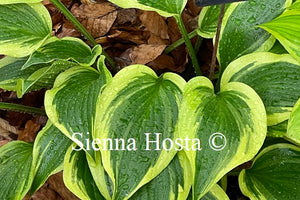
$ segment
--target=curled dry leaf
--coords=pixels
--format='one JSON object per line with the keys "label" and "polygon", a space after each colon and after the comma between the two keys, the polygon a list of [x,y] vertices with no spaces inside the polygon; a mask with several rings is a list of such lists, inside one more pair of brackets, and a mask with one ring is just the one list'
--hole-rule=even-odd
{"label": "curled dry leaf", "polygon": [[142,23],[145,27],[145,30],[147,30],[151,32],[153,34],[163,39],[169,39],[168,31],[168,27],[165,21],[160,15],[155,12],[149,11],[143,11],[141,15],[139,17]]}
{"label": "curled dry leaf", "polygon": [[136,47],[131,48],[125,51],[120,57],[126,60],[131,60],[131,64],[146,64],[152,61],[162,54],[162,53],[166,47],[166,45],[149,45],[143,44]]}
{"label": "curled dry leaf", "polygon": [[163,54],[159,56],[154,60],[148,64],[152,69],[158,72],[162,73],[168,71],[172,70],[171,71],[180,73],[184,71],[185,69],[184,65],[178,66],[175,63],[174,58],[168,55],[164,54]]}
{"label": "curled dry leaf", "polygon": [[111,4],[111,3],[103,1],[98,3],[92,4],[81,4],[79,7],[76,3],[72,8],[71,11],[73,14],[82,24],[93,37],[97,38],[102,36],[106,34],[111,28],[113,24],[117,17],[117,12],[116,7]]}

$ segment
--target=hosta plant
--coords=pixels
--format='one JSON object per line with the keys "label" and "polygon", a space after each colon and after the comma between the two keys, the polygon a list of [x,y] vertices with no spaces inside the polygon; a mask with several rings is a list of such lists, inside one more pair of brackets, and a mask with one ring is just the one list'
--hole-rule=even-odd
{"label": "hosta plant", "polygon": [[[0,88],[17,92],[18,97],[22,97],[25,93],[43,88],[51,88],[46,91],[44,106],[48,119],[47,124],[39,133],[33,144],[14,140],[0,148],[0,199],[23,199],[26,194],[32,195],[43,185],[49,176],[63,170],[64,182],[68,189],[81,199],[106,199],[110,200],[133,199],[165,200],[174,199],[184,200],[215,199],[224,200],[229,198],[226,194],[226,177],[238,171],[240,188],[243,194],[252,199],[296,199],[300,197],[299,165],[300,161],[300,72],[299,55],[300,43],[299,32],[300,16],[299,1],[283,0],[254,0],[238,2],[228,1],[218,1],[214,3],[230,3],[225,6],[215,5],[208,1],[199,1],[201,5],[212,5],[202,9],[199,18],[199,26],[196,31],[200,36],[213,39],[220,44],[215,47],[220,67],[217,84],[201,74],[196,54],[182,21],[181,16],[187,2],[186,0],[128,0],[110,1],[121,7],[155,11],[162,16],[175,18],[182,33],[191,57],[192,63],[198,76],[185,80],[180,75],[170,72],[158,75],[149,67],[142,65],[134,65],[126,67],[113,76],[106,66],[105,54],[100,45],[90,47],[80,39],[68,37],[59,39],[51,35],[51,17],[40,1],[0,0],[0,53],[6,55],[0,62]],[[90,39],[89,35],[65,9],[58,0],[52,0],[75,24]],[[264,142],[275,136],[283,139],[281,144]],[[218,22],[221,6],[225,11],[221,26]],[[237,167],[249,161],[249,167]]]}

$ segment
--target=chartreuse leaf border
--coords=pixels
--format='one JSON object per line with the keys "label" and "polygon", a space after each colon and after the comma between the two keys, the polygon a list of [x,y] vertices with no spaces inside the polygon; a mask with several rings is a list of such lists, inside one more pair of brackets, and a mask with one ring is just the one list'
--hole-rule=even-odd
{"label": "chartreuse leaf border", "polygon": [[177,16],[181,14],[187,2],[187,0],[150,0],[152,1],[146,0],[108,0],[111,2],[123,8],[137,8],[143,10],[151,11],[155,11],[159,14],[165,17],[169,17],[177,15]]}
{"label": "chartreuse leaf border", "polygon": [[300,97],[300,63],[291,56],[287,54],[280,55],[266,52],[259,52],[244,56],[232,62],[227,68],[222,76],[221,83],[225,84],[229,82],[243,82],[251,87],[259,94],[265,105],[268,116],[268,126],[275,125],[289,119],[291,111],[297,101]]}
{"label": "chartreuse leaf border", "polygon": [[101,194],[96,184],[90,171],[88,163],[86,158],[86,154],[85,151],[74,151],[72,147],[73,146],[71,146],[66,153],[64,161],[64,168],[63,179],[65,184],[69,190],[81,199],[84,200],[96,199],[99,200],[105,200],[105,199]]}
{"label": "chartreuse leaf border", "polygon": [[291,114],[290,118],[288,122],[288,125],[286,137],[294,143],[298,145],[300,145],[300,98],[294,107]]}
{"label": "chartreuse leaf border", "polygon": [[173,139],[175,126],[177,122],[179,107],[182,97],[182,92],[185,82],[181,77],[173,73],[166,73],[158,77],[153,70],[143,65],[133,65],[123,69],[115,75],[111,82],[107,85],[99,99],[99,103],[96,112],[95,133],[93,137],[103,141],[108,138],[115,139],[123,139],[127,145],[118,150],[114,146],[109,150],[111,146],[107,143],[102,142],[99,146],[101,153],[103,166],[113,182],[114,190],[112,199],[128,199],[142,186],[157,176],[170,162],[176,153],[174,147],[167,151],[161,147],[159,149],[155,146],[149,144],[147,151],[146,139],[156,140],[158,133],[161,140],[168,138]]}
{"label": "chartreuse leaf border", "polygon": [[200,199],[203,200],[230,200],[229,198],[223,189],[217,184],[216,184]]}
{"label": "chartreuse leaf border", "polygon": [[95,111],[99,104],[97,101],[103,88],[111,79],[111,75],[104,64],[104,58],[102,55],[98,62],[98,71],[90,67],[78,66],[71,68],[60,74],[57,78],[52,89],[47,91],[45,97],[45,108],[47,115],[52,123],[62,132],[90,154],[92,157],[94,152],[88,141],[92,142],[92,135],[94,131],[94,127]]}
{"label": "chartreuse leaf border", "polygon": [[191,167],[188,159],[184,151],[179,151],[168,166],[156,177],[151,181],[139,189],[130,199],[135,200],[150,200],[154,199],[165,200],[174,200],[172,199],[181,200],[186,200],[189,194],[190,189],[192,184],[191,174]]}
{"label": "chartreuse leaf border", "polygon": [[50,37],[52,29],[52,24],[50,15],[46,8],[40,3],[28,4],[23,3],[17,4],[8,4],[2,5],[0,4],[0,53],[8,56],[17,57],[24,57],[29,55],[40,47],[47,38]]}
{"label": "chartreuse leaf border", "polygon": [[276,18],[269,22],[260,25],[257,27],[260,27],[271,33],[276,39],[280,41],[280,42],[291,55],[300,62],[300,52],[299,48],[300,44],[300,38],[299,34],[300,26],[300,9],[292,9],[285,12],[280,16]]}
{"label": "chartreuse leaf border", "polygon": [[63,165],[64,157],[68,148],[69,148],[73,142],[62,133],[49,121],[48,121],[46,125],[38,134],[35,140],[33,148],[33,153],[32,168],[34,176],[29,193],[32,195],[45,183],[49,176],[58,172],[63,169]]}
{"label": "chartreuse leaf border", "polygon": [[1,188],[0,199],[13,200],[19,200],[23,199],[30,187],[32,180],[33,176],[33,172],[31,171],[32,157],[32,144],[27,143],[20,141],[14,141],[7,144],[0,148],[0,166]]}
{"label": "chartreuse leaf border", "polygon": [[240,188],[244,195],[248,196],[252,200],[286,199],[297,199],[300,194],[300,181],[299,177],[300,169],[299,167],[300,163],[300,148],[290,144],[276,144],[266,148],[255,158],[251,168],[242,171],[239,176],[239,182]]}
{"label": "chartreuse leaf border", "polygon": [[[199,35],[204,38],[213,38],[216,34],[217,30],[217,26],[221,8],[221,5],[213,5],[215,6],[211,6],[203,7],[201,10],[198,21],[198,26],[197,31],[198,35]],[[228,7],[231,4],[226,4],[225,8],[225,12],[226,11]]]}
{"label": "chartreuse leaf border", "polygon": [[76,62],[81,65],[89,66],[93,64],[98,56],[102,53],[102,49],[100,45],[96,45],[91,51],[90,47],[81,40],[77,38],[67,37],[61,39],[54,37],[52,37],[45,41],[45,43],[39,49],[31,54],[29,58],[22,68],[23,70],[35,64],[48,63],[58,59],[63,60],[71,60]]}
{"label": "chartreuse leaf border", "polygon": [[232,61],[244,55],[258,51],[268,51],[273,46],[275,39],[271,34],[264,30],[255,26],[270,21],[280,15],[286,8],[292,4],[292,0],[279,0],[275,1],[271,0],[257,1],[252,1],[247,1],[235,3],[230,4],[224,16],[223,21],[221,28],[220,38],[217,53],[218,60],[221,66],[221,74]]}
{"label": "chartreuse leaf border", "polygon": [[192,165],[193,179],[193,199],[198,200],[209,191],[212,186],[229,171],[235,167],[253,158],[261,147],[266,136],[267,129],[266,122],[266,112],[262,101],[252,88],[242,83],[234,82],[226,84],[221,84],[221,89],[219,93],[215,94],[213,85],[210,80],[205,77],[197,77],[190,80],[186,85],[183,92],[184,97],[181,105],[176,135],[176,137],[200,138],[201,142],[201,150],[194,151],[193,149],[184,149]]}

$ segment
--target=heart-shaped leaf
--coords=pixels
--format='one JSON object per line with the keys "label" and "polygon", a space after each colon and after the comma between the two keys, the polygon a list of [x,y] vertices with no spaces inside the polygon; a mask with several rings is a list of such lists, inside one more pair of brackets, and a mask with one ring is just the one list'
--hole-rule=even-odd
{"label": "heart-shaped leaf", "polygon": [[176,137],[183,138],[187,137],[191,140],[197,137],[200,141],[201,149],[192,149],[193,146],[189,146],[189,149],[185,148],[187,155],[191,162],[193,171],[193,198],[196,200],[200,199],[213,185],[229,171],[235,167],[253,158],[261,147],[266,136],[267,128],[266,112],[262,101],[252,88],[242,83],[235,82],[221,85],[221,91],[217,94],[214,93],[214,89],[212,83],[206,77],[196,77],[189,81],[184,89],[184,97],[180,112]]}
{"label": "heart-shaped leaf", "polygon": [[300,164],[300,148],[289,144],[276,144],[266,148],[256,157],[252,166],[250,169],[244,170],[240,173],[239,178],[239,184],[242,192],[252,200],[261,199],[259,200],[280,199],[298,199],[300,195],[300,176],[299,178],[300,170],[299,166]]}
{"label": "heart-shaped leaf", "polygon": [[[94,138],[98,138],[102,142],[99,146],[102,156],[103,165],[113,182],[114,189],[113,199],[127,199],[131,197],[135,191],[158,175],[169,163],[176,154],[175,148],[170,148],[170,142],[174,137],[174,131],[178,116],[179,107],[182,96],[182,89],[186,82],[179,76],[173,73],[167,73],[158,77],[152,69],[142,65],[134,65],[123,69],[115,76],[110,84],[108,84],[100,98],[102,103],[97,107]],[[150,141],[160,140],[158,146]],[[108,144],[108,138],[112,139],[112,143]],[[166,138],[165,145],[162,144]]]}
{"label": "heart-shaped leaf", "polygon": [[90,67],[79,66],[71,68],[59,75],[55,81],[53,89],[47,91],[45,97],[45,107],[47,115],[52,123],[62,132],[68,137],[70,138],[82,148],[83,148],[93,155],[93,150],[89,143],[92,142],[92,134],[94,131],[94,124],[96,106],[102,102],[97,102],[101,91],[107,82],[111,79],[111,75],[104,65],[104,56],[98,62],[98,71]]}
{"label": "heart-shaped leaf", "polygon": [[49,121],[46,125],[39,133],[34,143],[33,151],[33,155],[32,168],[34,176],[32,184],[30,190],[30,194],[34,193],[43,185],[50,175],[57,173],[63,169],[62,164],[63,166],[64,157],[68,148],[69,148],[73,142],[62,133],[53,125]]}
{"label": "heart-shaped leaf", "polygon": [[300,99],[299,99],[292,111],[288,124],[288,127],[286,137],[288,138],[295,143],[299,145],[300,145]]}
{"label": "heart-shaped leaf", "polygon": [[86,200],[94,199],[97,200],[105,200],[105,198],[101,195],[95,182],[90,171],[88,163],[86,157],[86,153],[83,151],[74,151],[72,147],[70,147],[67,152],[65,156],[64,165],[64,171],[63,176],[64,182],[68,189],[77,196],[81,199]]}
{"label": "heart-shaped leaf", "polygon": [[156,177],[151,181],[138,190],[129,200],[151,200],[155,199],[164,200],[186,200],[187,198],[192,184],[190,164],[188,159],[183,150],[176,155],[168,166]]}
{"label": "heart-shaped leaf", "polygon": [[274,37],[276,37],[285,48],[293,57],[299,61],[300,61],[300,52],[299,48],[300,44],[300,37],[299,33],[300,27],[300,9],[296,10],[292,9],[282,14],[282,15],[271,21],[266,23],[259,26],[260,27],[266,30],[271,33]]}
{"label": "heart-shaped leaf", "polygon": [[144,10],[152,11],[156,11],[159,14],[165,17],[168,17],[176,15],[180,15],[185,7],[187,0],[108,0],[111,2],[123,8],[136,8]]}
{"label": "heart-shaped leaf", "polygon": [[0,54],[3,54],[14,57],[23,57],[29,55],[41,46],[45,40],[47,38],[51,35],[52,27],[51,18],[47,10],[41,3],[29,4],[19,3],[21,4],[12,4],[0,5]]}
{"label": "heart-shaped leaf", "polygon": [[222,77],[222,83],[225,84],[229,82],[243,82],[251,87],[259,94],[265,105],[268,116],[268,124],[269,126],[278,124],[288,119],[292,109],[297,101],[300,97],[300,65],[294,58],[286,54],[280,55],[264,52],[260,53],[255,53],[244,56],[232,62],[225,71]]}
{"label": "heart-shaped leaf", "polygon": [[221,29],[219,46],[218,47],[218,59],[221,66],[221,73],[223,72],[230,62],[244,55],[257,51],[268,51],[273,45],[275,41],[274,37],[271,36],[271,34],[264,30],[256,27],[258,25],[270,21],[275,18],[283,12],[285,8],[291,5],[292,0],[276,0],[278,1],[270,0],[251,0],[243,2],[231,4],[225,13]]}
{"label": "heart-shaped leaf", "polygon": [[81,40],[77,38],[66,37],[62,39],[59,39],[55,37],[51,37],[36,51],[32,54],[22,68],[25,69],[35,64],[48,63],[58,59],[65,60],[71,60],[76,62],[82,65],[89,66],[93,64],[98,56],[101,54],[102,50],[101,46],[97,45],[91,50],[88,45],[87,45]]}
{"label": "heart-shaped leaf", "polygon": [[24,198],[30,187],[33,178],[31,169],[32,157],[32,145],[24,142],[18,141],[14,141],[7,144],[0,148],[0,178],[1,182],[0,193],[0,199],[11,200],[20,200]]}
{"label": "heart-shaped leaf", "polygon": [[[198,23],[198,27],[197,32],[201,37],[206,38],[213,38],[216,34],[217,30],[217,26],[221,8],[221,6],[210,6],[208,7],[202,8],[201,12],[199,16]],[[229,5],[228,3],[225,7],[225,9],[226,11]]]}

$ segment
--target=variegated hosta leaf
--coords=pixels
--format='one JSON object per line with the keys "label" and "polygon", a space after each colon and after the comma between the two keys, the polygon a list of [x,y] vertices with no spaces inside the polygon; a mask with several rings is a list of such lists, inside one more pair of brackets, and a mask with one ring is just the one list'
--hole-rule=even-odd
{"label": "variegated hosta leaf", "polygon": [[91,50],[88,45],[78,38],[66,37],[62,39],[59,39],[55,37],[51,37],[36,51],[32,54],[22,68],[25,69],[31,66],[36,64],[47,63],[58,59],[67,60],[71,60],[76,62],[82,65],[89,66],[93,64],[98,56],[101,54],[102,50],[101,46],[97,45]]}
{"label": "variegated hosta leaf", "polygon": [[229,198],[223,189],[217,184],[216,184],[200,199],[203,200],[230,200]]}
{"label": "variegated hosta leaf", "polygon": [[144,10],[152,11],[156,11],[159,14],[165,17],[168,17],[176,15],[180,15],[185,7],[187,0],[108,0],[111,2],[123,8],[136,8]]}
{"label": "variegated hosta leaf", "polygon": [[5,145],[0,148],[0,178],[1,182],[0,191],[0,199],[11,200],[22,200],[28,191],[30,187],[32,181],[33,175],[31,170],[32,158],[32,146],[31,144],[19,141],[14,141]]}
{"label": "variegated hosta leaf", "polygon": [[293,145],[287,144],[276,144],[266,148],[256,157],[252,166],[250,169],[244,170],[240,173],[239,178],[239,184],[242,192],[252,200],[261,200],[280,199],[284,200],[293,199],[298,199],[300,195],[300,167],[300,148]]}
{"label": "variegated hosta leaf", "polygon": [[67,152],[65,156],[64,165],[63,179],[65,184],[70,191],[81,199],[84,200],[105,200],[105,199],[101,194],[99,191],[90,171],[86,157],[86,153],[83,151],[76,151],[72,150],[72,147],[70,147]]}
{"label": "variegated hosta leaf", "polygon": [[288,124],[288,128],[286,136],[287,138],[298,145],[300,145],[300,99],[299,99],[292,111]]}
{"label": "variegated hosta leaf", "polygon": [[47,125],[40,131],[35,141],[33,149],[33,161],[32,168],[34,175],[33,181],[31,186],[30,193],[31,194],[35,193],[44,183],[50,175],[57,173],[63,169],[62,164],[63,166],[64,157],[67,150],[73,142],[62,133],[53,125],[48,121]]}
{"label": "variegated hosta leaf", "polygon": [[[135,191],[158,175],[169,163],[172,159],[176,152],[174,148],[170,148],[170,151],[165,150],[162,145],[163,140],[167,138],[174,139],[174,129],[177,121],[179,106],[182,96],[182,91],[185,81],[179,76],[173,73],[167,73],[159,77],[148,67],[141,65],[134,65],[123,69],[115,76],[110,84],[108,84],[100,98],[101,104],[97,107],[94,138],[98,138],[102,142],[99,146],[101,150],[103,164],[105,169],[111,178],[115,189],[113,199],[127,199],[132,196]],[[113,145],[102,143],[109,138],[113,139]],[[158,146],[149,142],[158,139],[160,144]],[[165,143],[166,149],[169,149],[170,141]],[[119,141],[114,140],[119,138]],[[124,146],[122,144],[123,140]]]}
{"label": "variegated hosta leaf", "polygon": [[275,18],[283,12],[285,8],[291,5],[292,0],[250,0],[245,2],[235,3],[231,4],[225,13],[221,29],[220,42],[218,48],[218,59],[221,66],[221,72],[223,72],[229,63],[237,58],[250,53],[257,51],[268,51],[273,45],[275,41],[274,37],[271,36],[271,34],[264,30],[256,27],[258,25],[270,21]]}
{"label": "variegated hosta leaf", "polygon": [[269,22],[266,23],[259,26],[260,27],[266,30],[271,33],[274,37],[276,37],[285,48],[293,57],[299,61],[300,61],[300,52],[299,48],[300,44],[300,33],[299,35],[300,27],[300,9],[296,10],[292,9],[293,10],[289,10],[278,17]]}
{"label": "variegated hosta leaf", "polygon": [[22,66],[26,63],[27,58],[20,58],[6,57],[0,60],[0,88],[6,89],[12,91],[17,91],[18,97],[22,97],[25,93],[32,91],[52,86],[58,74],[65,70],[78,64],[72,62],[60,60],[47,64],[41,64],[35,65],[21,71]]}
{"label": "variegated hosta leaf", "polygon": [[225,71],[222,77],[221,81],[224,85],[229,82],[243,82],[251,87],[259,94],[265,105],[268,116],[268,124],[269,126],[278,124],[288,119],[292,108],[300,97],[300,64],[288,54],[280,55],[264,52],[259,53],[255,53],[244,56],[232,62]]}
{"label": "variegated hosta leaf", "polygon": [[[24,78],[22,77],[18,78],[17,83],[17,93],[18,97],[21,97],[26,93],[33,90],[37,90],[48,87],[52,87],[54,83],[55,80],[59,74],[70,68],[79,65],[76,63],[64,60],[57,60],[52,63],[46,64],[39,64],[32,67],[36,68],[35,66],[41,67],[35,71],[28,77]],[[24,71],[28,71],[31,67],[30,68],[22,70],[20,70],[20,74]],[[44,67],[43,66],[43,65],[48,65]]]}
{"label": "variegated hosta leaf", "polygon": [[300,1],[298,0],[297,0],[292,4],[293,5],[288,8],[288,9],[292,10],[292,9],[296,10],[300,10]]}
{"label": "variegated hosta leaf", "polygon": [[278,124],[272,126],[268,126],[268,129],[267,136],[274,137],[284,137],[286,135],[287,131],[288,120],[284,121]]}
{"label": "variegated hosta leaf", "polygon": [[193,150],[191,145],[185,150],[191,162],[193,171],[193,196],[195,200],[199,199],[208,192],[213,185],[229,171],[235,167],[253,158],[261,147],[266,136],[267,127],[266,112],[262,101],[252,88],[242,83],[235,82],[221,85],[221,91],[217,94],[214,93],[214,89],[212,83],[206,77],[196,77],[188,82],[184,90],[184,96],[179,117],[176,138],[199,138],[201,141],[201,150]]}
{"label": "variegated hosta leaf", "polygon": [[9,4],[24,3],[31,3],[29,4],[33,3],[37,3],[43,1],[41,0],[0,0],[0,5],[3,4]]}
{"label": "variegated hosta leaf", "polygon": [[95,157],[94,159],[89,156],[86,157],[89,165],[90,170],[96,185],[103,196],[106,200],[110,200],[112,199],[113,191],[113,185],[108,175],[105,171],[102,163],[100,151],[95,151]]}
{"label": "variegated hosta leaf", "polygon": [[29,4],[19,3],[21,4],[6,4],[2,6],[0,2],[0,54],[3,54],[14,57],[23,57],[29,55],[34,51],[40,47],[46,38],[50,36],[52,28],[51,18],[47,10],[41,3]]}
{"label": "variegated hosta leaf", "polygon": [[188,159],[183,150],[176,155],[168,166],[156,177],[151,181],[138,190],[129,200],[152,200],[156,199],[163,200],[186,200],[188,196],[191,186],[192,182],[190,164]]}
{"label": "variegated hosta leaf", "polygon": [[195,0],[196,5],[203,7],[205,6],[214,5],[222,4],[226,3],[230,3],[238,1],[244,1],[242,0]]}
{"label": "variegated hosta leaf", "polygon": [[97,101],[101,91],[107,82],[111,79],[111,75],[104,64],[104,57],[102,56],[98,63],[98,71],[90,67],[79,66],[71,68],[59,75],[55,81],[53,89],[47,91],[45,97],[45,107],[47,115],[52,123],[69,138],[70,138],[81,147],[88,151],[92,155],[93,150],[90,144],[92,141],[92,134],[94,131],[94,127],[95,111],[97,106],[103,102],[97,102]]}
{"label": "variegated hosta leaf", "polygon": [[[214,5],[216,6],[211,6],[202,8],[201,12],[199,16],[197,33],[202,37],[205,38],[213,38],[216,34],[218,21],[220,13],[221,7],[220,5]],[[229,4],[226,4],[225,10],[226,8],[226,11],[229,5]]]}

